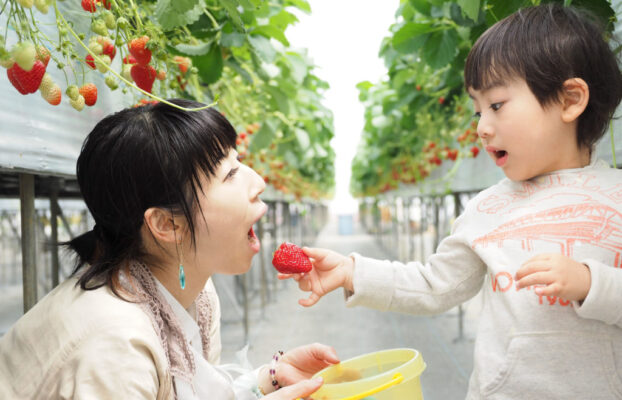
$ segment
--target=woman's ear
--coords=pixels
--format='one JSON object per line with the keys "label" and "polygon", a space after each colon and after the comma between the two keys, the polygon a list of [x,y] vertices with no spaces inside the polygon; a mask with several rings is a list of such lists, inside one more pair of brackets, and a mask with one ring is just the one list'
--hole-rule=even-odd
{"label": "woman's ear", "polygon": [[157,241],[160,241],[170,243],[177,243],[182,239],[184,230],[183,217],[174,218],[173,214],[169,211],[157,207],[153,207],[146,210],[144,214],[144,219],[145,223]]}
{"label": "woman's ear", "polygon": [[565,122],[572,122],[579,118],[579,117],[584,111],[587,106],[589,99],[589,88],[586,82],[580,78],[572,78],[567,80],[563,83],[562,96],[562,120]]}

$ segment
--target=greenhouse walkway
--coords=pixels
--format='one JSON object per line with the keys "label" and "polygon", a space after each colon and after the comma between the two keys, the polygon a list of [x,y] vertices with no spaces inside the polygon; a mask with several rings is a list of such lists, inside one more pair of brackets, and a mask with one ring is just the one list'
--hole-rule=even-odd
{"label": "greenhouse walkway", "polygon": [[[264,308],[262,316],[258,308],[251,316],[249,359],[256,366],[268,361],[275,350],[285,350],[305,343],[318,342],[333,346],[342,360],[375,351],[403,347],[413,348],[420,351],[427,366],[421,377],[422,388],[425,400],[461,399],[465,397],[472,364],[473,341],[480,304],[479,295],[463,306],[463,335],[459,333],[459,312],[457,308],[435,317],[423,317],[359,308],[345,308],[343,294],[340,289],[324,297],[312,308],[303,308],[296,301],[304,296],[293,281],[281,282],[274,299]],[[361,227],[355,224],[353,235],[338,235],[337,222],[333,218],[320,233],[314,245],[318,247],[326,247],[345,254],[354,251],[376,258],[392,258],[377,243],[374,237],[363,232]],[[241,346],[243,339],[241,323],[227,322],[227,306],[222,308],[223,316],[223,362],[231,362],[235,360],[234,354]]]}

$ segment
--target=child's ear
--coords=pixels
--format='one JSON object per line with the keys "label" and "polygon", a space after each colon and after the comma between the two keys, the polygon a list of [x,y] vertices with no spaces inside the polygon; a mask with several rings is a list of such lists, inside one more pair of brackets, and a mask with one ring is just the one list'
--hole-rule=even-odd
{"label": "child's ear", "polygon": [[144,214],[144,221],[147,226],[157,241],[172,243],[178,242],[182,239],[183,225],[183,217],[174,218],[170,211],[155,207],[153,207],[146,210]]}
{"label": "child's ear", "polygon": [[561,99],[562,101],[562,120],[565,122],[573,122],[581,115],[587,106],[589,98],[589,88],[586,82],[580,78],[573,78],[566,80],[563,84]]}

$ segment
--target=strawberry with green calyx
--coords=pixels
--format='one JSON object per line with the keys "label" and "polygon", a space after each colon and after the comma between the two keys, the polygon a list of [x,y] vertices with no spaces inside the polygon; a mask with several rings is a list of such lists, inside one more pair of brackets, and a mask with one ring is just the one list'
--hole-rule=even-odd
{"label": "strawberry with green calyx", "polygon": [[286,242],[283,242],[274,254],[272,262],[273,266],[280,272],[285,274],[304,273],[311,271],[312,265],[308,257],[304,253],[301,248],[294,244]]}
{"label": "strawberry with green calyx", "polygon": [[153,83],[156,77],[157,73],[155,69],[150,65],[143,66],[143,65],[136,64],[131,67],[131,76],[133,80],[137,86],[147,92],[151,93]]}
{"label": "strawberry with green calyx", "polygon": [[479,149],[477,146],[472,146],[474,147],[471,147],[470,151],[472,155],[474,158],[478,155],[480,150]]}
{"label": "strawberry with green calyx", "polygon": [[45,91],[41,91],[42,96],[48,103],[52,105],[56,105],[60,104],[62,97],[62,93],[61,89],[58,84],[54,83],[53,84],[53,85]]}
{"label": "strawberry with green calyx", "polygon": [[40,12],[46,15],[49,10],[49,4],[48,0],[34,0],[34,5],[37,9]]}
{"label": "strawberry with green calyx", "polygon": [[177,64],[179,69],[183,76],[184,75],[185,75],[188,70],[192,65],[192,62],[190,58],[186,57],[178,56],[173,57],[173,61]]}
{"label": "strawberry with green calyx", "polygon": [[33,4],[33,0],[17,0],[17,3],[23,7],[28,9],[32,8]]}
{"label": "strawberry with green calyx", "polygon": [[95,61],[93,56],[91,54],[87,54],[86,58],[85,56],[85,61],[88,66],[92,69],[96,69]]}
{"label": "strawberry with green calyx", "polygon": [[157,72],[156,79],[163,81],[165,78],[166,80],[166,71],[162,70],[158,70]]}
{"label": "strawberry with green calyx", "polygon": [[102,73],[104,73],[108,71],[108,67],[111,63],[111,58],[107,55],[103,54],[99,56],[99,60],[95,60],[95,65],[98,71]]}
{"label": "strawberry with green calyx", "polygon": [[78,100],[79,95],[80,97],[79,88],[75,85],[71,85],[67,87],[66,92],[66,93],[70,99],[71,100],[75,101]]}
{"label": "strawberry with green calyx", "polygon": [[107,10],[103,12],[102,16],[106,26],[108,29],[112,30],[116,29],[117,24],[116,21],[114,14],[113,13]]}
{"label": "strawberry with green calyx", "polygon": [[9,80],[18,91],[22,94],[27,94],[36,92],[38,89],[45,73],[45,65],[40,61],[36,60],[30,70],[26,71],[21,68],[17,62],[11,68],[7,69],[7,75]]}
{"label": "strawberry with green calyx", "polygon": [[92,106],[96,103],[97,99],[97,87],[92,83],[88,83],[79,88],[79,92],[84,98],[85,104],[88,106]]}
{"label": "strawberry with green calyx", "polygon": [[143,37],[137,38],[131,40],[128,46],[129,51],[132,56],[136,59],[137,64],[144,66],[150,62],[152,54],[150,50],[147,48],[147,44],[150,39],[148,36],[144,35]]}
{"label": "strawberry with green calyx", "polygon": [[96,11],[96,7],[99,2],[98,0],[82,0],[81,3],[82,8],[86,11],[93,13],[97,12]]}
{"label": "strawberry with green calyx", "polygon": [[31,70],[35,62],[36,58],[36,50],[32,42],[20,42],[14,46],[11,52],[12,57],[22,70],[27,71]]}
{"label": "strawberry with green calyx", "polygon": [[117,79],[113,76],[112,75],[108,75],[105,80],[105,84],[112,90],[114,91],[115,90],[118,88],[118,83]]}
{"label": "strawberry with green calyx", "polygon": [[80,111],[84,108],[85,104],[85,100],[83,96],[82,95],[78,95],[78,97],[74,100],[75,99],[70,99],[70,105],[75,109],[78,111]]}
{"label": "strawberry with green calyx", "polygon": [[131,82],[133,79],[131,73],[131,71],[132,65],[128,64],[124,64],[122,68],[121,75],[124,79]]}
{"label": "strawberry with green calyx", "polygon": [[41,45],[37,50],[35,58],[40,61],[47,67],[48,64],[51,57],[50,51],[44,46]]}
{"label": "strawberry with green calyx", "polygon": [[109,33],[108,34],[108,29],[104,20],[100,19],[95,19],[91,24],[91,30],[96,33],[103,36],[107,36]]}

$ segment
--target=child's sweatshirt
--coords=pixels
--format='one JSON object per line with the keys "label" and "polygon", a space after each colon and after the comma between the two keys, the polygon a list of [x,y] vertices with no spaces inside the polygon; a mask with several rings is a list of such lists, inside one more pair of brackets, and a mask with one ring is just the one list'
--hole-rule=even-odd
{"label": "child's sweatshirt", "polygon": [[[455,221],[451,235],[441,242],[436,253],[424,264],[415,261],[405,264],[371,259],[355,254],[354,293],[348,293],[347,306],[362,305],[378,309],[420,314],[437,314],[449,309],[483,291],[483,309],[480,317],[474,353],[474,369],[471,376],[467,399],[622,399],[622,170],[613,169],[601,160],[582,168],[557,171],[526,181],[516,182],[506,179],[479,194],[468,203],[463,214]],[[524,262],[541,253],[561,253],[587,265],[591,273],[591,286],[587,297],[582,304],[556,297],[538,296],[532,288],[517,290],[514,275]]]}

